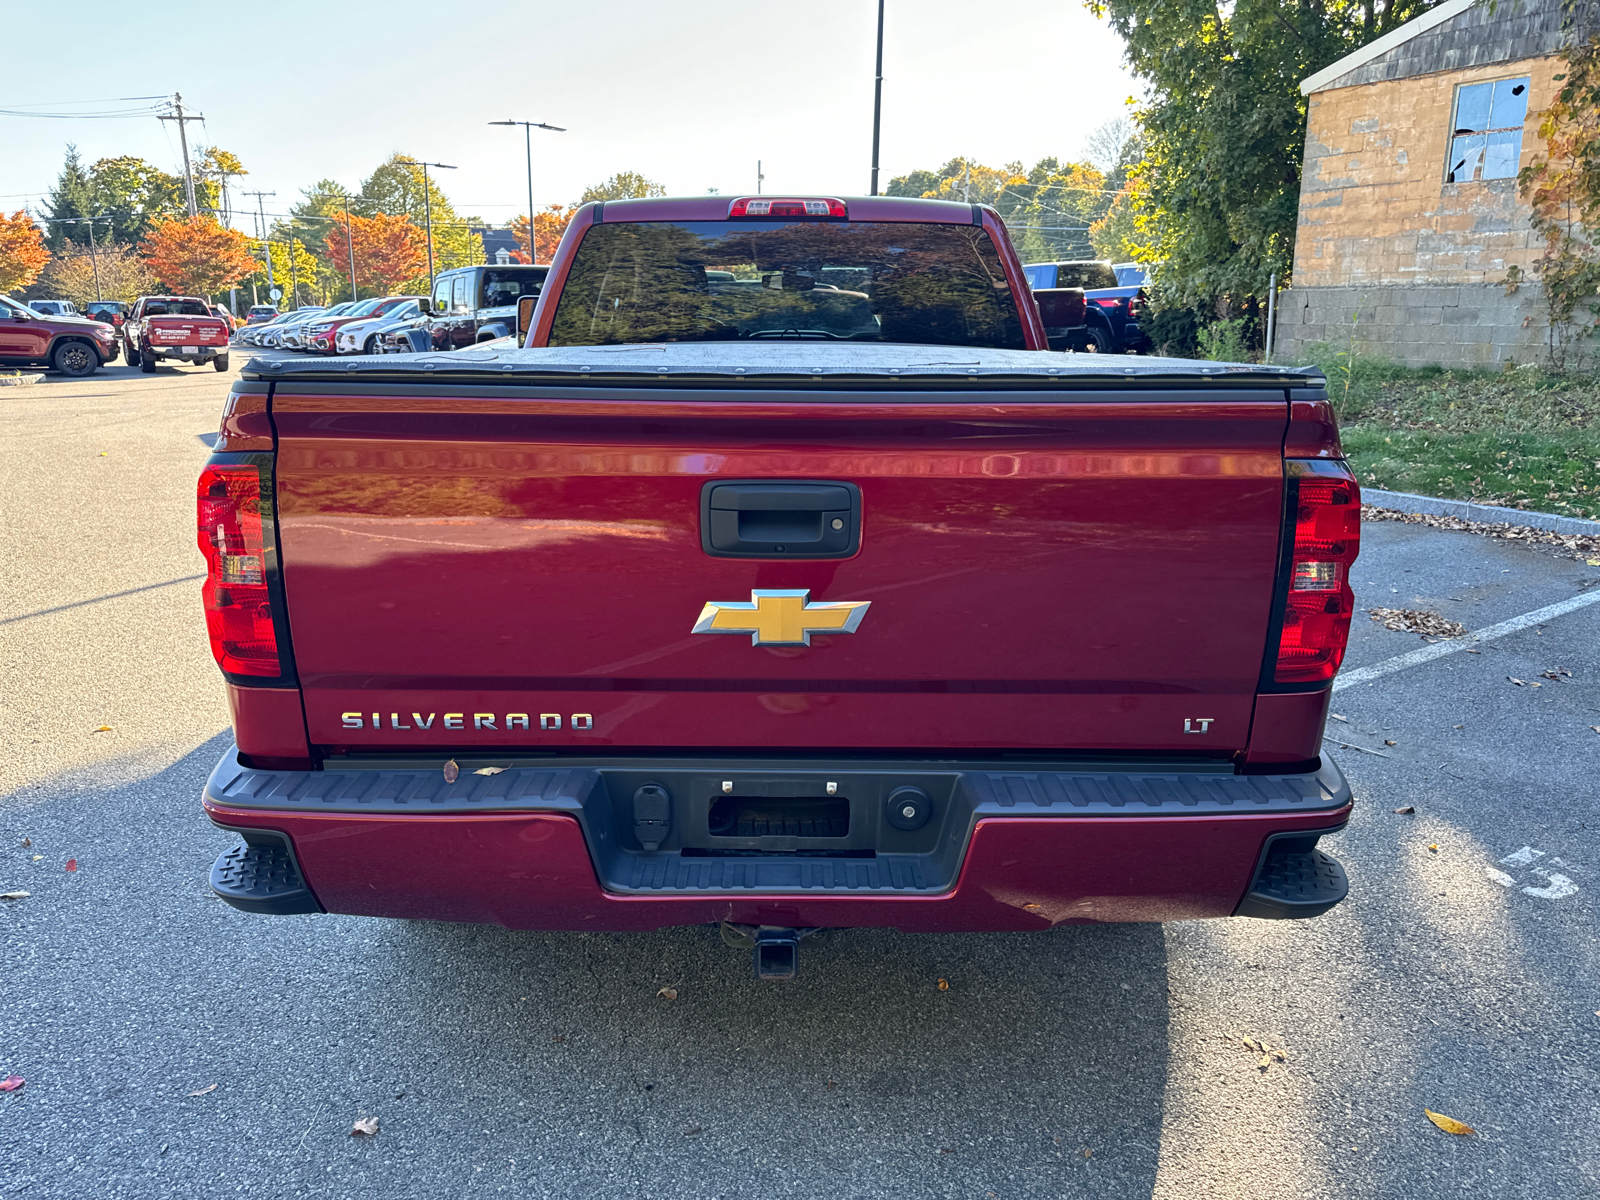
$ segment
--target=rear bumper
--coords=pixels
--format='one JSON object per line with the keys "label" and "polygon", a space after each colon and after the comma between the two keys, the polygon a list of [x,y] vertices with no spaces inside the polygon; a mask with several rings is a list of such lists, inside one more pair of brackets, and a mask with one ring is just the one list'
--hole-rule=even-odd
{"label": "rear bumper", "polygon": [[[364,764],[314,772],[267,771],[244,767],[230,749],[207,782],[203,804],[215,824],[242,832],[252,849],[229,851],[213,871],[213,886],[224,899],[252,912],[324,912],[488,923],[527,929],[634,931],[713,922],[790,927],[893,927],[910,932],[1043,930],[1062,923],[1159,921],[1240,915],[1289,917],[1317,915],[1344,897],[1343,872],[1315,847],[1317,837],[1343,827],[1350,810],[1349,787],[1330,761],[1314,774],[1245,777],[1219,770],[1140,766],[858,763],[827,765],[742,761],[687,764],[666,760],[536,764],[477,777],[466,764],[457,782],[447,785],[437,765]],[[742,792],[800,794],[829,775],[851,796],[851,834],[836,851],[813,849],[808,838],[708,838],[704,783],[731,775]],[[917,832],[894,832],[874,821],[881,791],[909,779],[931,797],[934,816]],[[658,781],[674,798],[669,827],[655,851],[645,851],[629,819],[639,780]]]}
{"label": "rear bumper", "polygon": [[229,344],[197,346],[193,352],[187,352],[182,346],[171,346],[163,344],[149,347],[141,353],[156,360],[179,360],[194,363],[204,363],[229,352]]}

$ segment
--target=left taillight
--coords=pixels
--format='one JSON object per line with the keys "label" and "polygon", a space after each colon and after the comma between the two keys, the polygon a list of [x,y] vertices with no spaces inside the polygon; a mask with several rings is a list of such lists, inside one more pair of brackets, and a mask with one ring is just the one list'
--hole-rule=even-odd
{"label": "left taillight", "polygon": [[212,653],[225,674],[280,679],[284,674],[270,592],[269,538],[271,533],[261,468],[253,463],[206,465],[199,479],[197,500],[198,543],[208,565],[202,595]]}
{"label": "left taillight", "polygon": [[1292,506],[1283,595],[1280,632],[1273,678],[1279,684],[1321,683],[1333,679],[1344,656],[1355,604],[1348,573],[1360,549],[1360,498],[1358,485],[1344,463],[1334,460],[1285,460],[1286,478]]}

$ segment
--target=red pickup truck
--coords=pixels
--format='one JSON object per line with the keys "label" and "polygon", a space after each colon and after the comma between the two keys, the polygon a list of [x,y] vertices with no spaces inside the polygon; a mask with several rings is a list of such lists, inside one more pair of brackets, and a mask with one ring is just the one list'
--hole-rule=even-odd
{"label": "red pickup truck", "polygon": [[227,688],[236,739],[204,787],[205,812],[243,839],[213,867],[214,890],[244,911],[445,919],[557,930],[639,930],[707,923],[753,951],[758,976],[792,976],[800,937],[821,927],[890,926],[909,931],[1047,930],[1058,923],[1317,916],[1346,895],[1344,871],[1315,844],[1347,822],[1352,793],[1320,745],[1329,692],[1349,631],[1360,504],[1319,375],[1310,370],[1053,353],[1002,222],[986,207],[904,198],[609,201],[580,209],[557,252],[522,349],[395,356],[360,365],[256,362],[232,390],[198,495],[207,627]]}
{"label": "red pickup truck", "polygon": [[214,314],[210,305],[199,297],[161,296],[140,296],[121,328],[128,366],[137,366],[145,373],[153,373],[157,362],[172,359],[203,365],[211,362],[220,373],[228,370],[231,323],[225,318]]}

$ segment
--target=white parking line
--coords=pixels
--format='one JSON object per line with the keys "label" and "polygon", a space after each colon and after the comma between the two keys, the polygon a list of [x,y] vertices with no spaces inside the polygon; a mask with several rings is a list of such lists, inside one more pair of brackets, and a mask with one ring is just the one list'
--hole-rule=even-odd
{"label": "white parking line", "polygon": [[1466,637],[1429,644],[1418,649],[1375,664],[1342,674],[1336,679],[1332,690],[1336,692],[1377,678],[1468,649],[1475,643],[1492,640],[1542,623],[1561,615],[1600,601],[1600,587],[1482,629]]}

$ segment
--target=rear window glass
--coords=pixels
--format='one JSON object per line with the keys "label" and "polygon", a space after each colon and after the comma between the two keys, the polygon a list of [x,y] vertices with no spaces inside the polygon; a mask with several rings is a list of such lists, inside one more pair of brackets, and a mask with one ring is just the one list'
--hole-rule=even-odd
{"label": "rear window glass", "polygon": [[167,300],[149,302],[144,310],[144,317],[165,316],[209,316],[213,315],[205,304],[198,301]]}
{"label": "rear window glass", "polygon": [[542,270],[534,271],[489,268],[483,274],[481,306],[490,308],[516,305],[522,295],[537,296],[542,288],[546,272]]}
{"label": "rear window glass", "polygon": [[1108,262],[1071,262],[1056,264],[1056,287],[1074,287],[1090,289],[1115,288],[1119,286],[1117,275]]}
{"label": "rear window glass", "polygon": [[548,342],[551,346],[719,340],[832,340],[1025,349],[1017,308],[991,237],[980,227],[947,224],[830,222],[640,222],[590,227],[581,242],[564,285]]}

